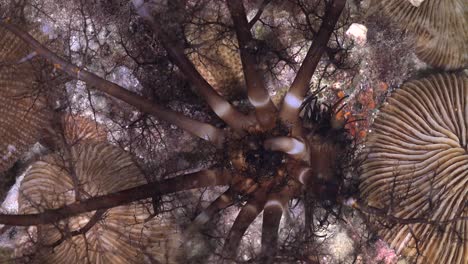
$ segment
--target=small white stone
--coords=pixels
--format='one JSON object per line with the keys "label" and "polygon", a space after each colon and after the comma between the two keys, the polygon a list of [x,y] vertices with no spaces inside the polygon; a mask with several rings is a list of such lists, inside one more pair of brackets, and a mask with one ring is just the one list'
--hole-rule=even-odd
{"label": "small white stone", "polygon": [[359,46],[364,46],[362,45],[366,44],[367,36],[367,31],[368,31],[367,27],[361,24],[356,23],[352,23],[346,32],[346,35],[353,39]]}
{"label": "small white stone", "polygon": [[351,197],[351,198],[346,199],[344,202],[345,205],[349,207],[351,207],[356,204],[356,199],[355,199]]}

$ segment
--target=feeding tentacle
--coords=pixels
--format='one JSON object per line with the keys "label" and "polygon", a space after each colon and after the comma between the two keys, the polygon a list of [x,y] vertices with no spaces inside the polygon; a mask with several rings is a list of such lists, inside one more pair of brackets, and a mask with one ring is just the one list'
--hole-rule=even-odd
{"label": "feeding tentacle", "polygon": [[270,97],[266,88],[265,83],[260,72],[257,70],[258,66],[254,53],[255,47],[255,43],[248,24],[244,7],[242,1],[230,0],[227,3],[233,22],[239,44],[241,58],[245,79],[247,86],[249,100],[256,110],[256,117],[261,126],[266,129],[272,128],[276,123],[276,114],[277,110]]}

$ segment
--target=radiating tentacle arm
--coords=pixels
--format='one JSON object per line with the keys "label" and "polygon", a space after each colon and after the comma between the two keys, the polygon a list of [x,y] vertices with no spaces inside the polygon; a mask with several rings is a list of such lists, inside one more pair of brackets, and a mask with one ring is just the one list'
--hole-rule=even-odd
{"label": "radiating tentacle arm", "polygon": [[300,184],[296,181],[291,181],[279,192],[270,194],[264,207],[263,219],[262,232],[262,245],[261,254],[265,263],[273,263],[274,258],[277,246],[279,227],[281,218],[286,207],[287,202],[294,196],[295,196],[300,189]]}
{"label": "radiating tentacle arm", "polygon": [[178,192],[191,189],[204,188],[206,187],[227,185],[231,183],[232,177],[231,173],[227,170],[219,168],[213,169],[208,169],[197,172],[179,176],[165,180],[161,181],[161,185],[165,187],[160,195]]}
{"label": "radiating tentacle arm", "polygon": [[221,195],[206,208],[195,218],[187,229],[189,233],[195,231],[204,225],[218,212],[230,206],[234,203],[233,194],[234,196],[233,190],[230,188]]}
{"label": "radiating tentacle arm", "polygon": [[191,82],[217,115],[231,127],[239,131],[246,129],[250,126],[252,126],[251,120],[241,113],[236,110],[231,104],[217,93],[213,88],[200,74],[192,63],[185,54],[183,48],[178,41],[164,31],[158,22],[150,13],[147,6],[140,0],[134,0],[133,3],[139,15],[143,18],[150,24],[154,34],[156,34],[159,40],[170,57],[187,78]]}
{"label": "radiating tentacle arm", "polygon": [[220,147],[224,141],[224,132],[221,130],[211,125],[191,119],[183,115],[160,106],[114,83],[108,81],[92,73],[78,67],[68,62],[61,58],[37,41],[32,36],[13,25],[1,21],[0,25],[14,34],[30,45],[33,50],[38,54],[53,63],[59,69],[76,78],[85,82],[96,89],[123,101],[145,112],[153,114],[158,118],[173,124],[196,136],[209,141]]}
{"label": "radiating tentacle arm", "polygon": [[238,247],[243,236],[246,230],[260,213],[262,210],[265,200],[260,201],[256,200],[252,200],[247,203],[241,210],[238,215],[232,227],[226,240],[224,245],[223,252],[224,257],[230,259],[234,259],[236,256]]}
{"label": "radiating tentacle arm", "polygon": [[168,179],[139,186],[117,192],[95,197],[77,202],[55,209],[46,210],[42,213],[21,215],[12,215],[0,214],[0,224],[20,226],[25,226],[45,224],[49,224],[83,213],[103,209],[107,209],[148,198],[177,192],[191,189],[225,185],[229,185],[232,180],[232,175],[227,171],[223,169],[209,169]]}
{"label": "radiating tentacle arm", "polygon": [[295,168],[293,173],[293,177],[297,180],[303,185],[306,186],[311,182],[312,174],[312,170],[310,167],[304,166],[300,166],[302,167]]}
{"label": "radiating tentacle arm", "polygon": [[317,166],[312,167],[304,166],[298,166],[292,169],[292,174],[293,178],[299,182],[307,190],[309,194],[321,200],[333,200],[337,198],[336,195],[340,188],[338,184],[332,180],[324,178],[320,178],[320,174],[317,170]]}
{"label": "radiating tentacle arm", "polygon": [[223,249],[223,256],[229,259],[235,259],[240,242],[244,234],[247,229],[255,219],[262,211],[267,200],[267,193],[271,185],[272,181],[269,182],[262,185],[253,195],[242,208],[237,216],[235,221],[225,241]]}
{"label": "radiating tentacle arm", "polygon": [[255,15],[248,23],[249,28],[252,28],[255,24],[260,18],[263,13],[263,12],[268,5],[272,0],[263,0],[263,1],[260,5],[256,14]]}
{"label": "radiating tentacle arm", "polygon": [[231,178],[230,184],[230,188],[221,195],[206,208],[195,218],[187,229],[188,233],[195,231],[202,226],[208,222],[217,212],[226,208],[234,204],[235,202],[234,195],[249,195],[255,191],[258,187],[258,183],[256,183],[252,180],[247,180],[242,176],[236,175]]}
{"label": "radiating tentacle arm", "polygon": [[[299,109],[309,87],[309,83],[313,75],[323,53],[325,52],[329,38],[333,32],[335,26],[346,3],[346,0],[333,0],[327,7],[323,20],[317,35],[308,51],[308,52],[291,86],[284,99],[280,114],[282,121],[293,126],[293,132],[300,133],[298,129],[300,127],[299,120]],[[299,134],[294,134],[292,135],[296,136]]]}
{"label": "radiating tentacle arm", "polygon": [[249,100],[256,110],[256,117],[261,126],[266,129],[272,128],[276,122],[276,114],[277,110],[270,97],[261,74],[258,70],[258,64],[254,53],[256,44],[251,34],[249,25],[248,24],[244,7],[242,1],[232,0],[228,0],[227,3],[233,22],[239,44],[240,52],[244,75],[247,86]]}
{"label": "radiating tentacle arm", "polygon": [[301,160],[308,161],[308,150],[307,145],[303,142],[295,138],[291,137],[276,137],[267,139],[264,143],[264,148],[274,151],[281,151]]}

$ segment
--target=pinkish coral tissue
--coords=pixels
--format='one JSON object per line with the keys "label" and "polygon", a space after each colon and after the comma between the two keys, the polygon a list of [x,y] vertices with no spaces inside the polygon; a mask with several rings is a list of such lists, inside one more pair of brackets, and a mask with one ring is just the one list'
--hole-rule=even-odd
{"label": "pinkish coral tissue", "polygon": [[397,263],[398,259],[398,258],[394,250],[389,247],[384,241],[380,240],[379,239],[375,246],[376,248],[376,255],[375,259],[374,259],[376,263],[392,264]]}

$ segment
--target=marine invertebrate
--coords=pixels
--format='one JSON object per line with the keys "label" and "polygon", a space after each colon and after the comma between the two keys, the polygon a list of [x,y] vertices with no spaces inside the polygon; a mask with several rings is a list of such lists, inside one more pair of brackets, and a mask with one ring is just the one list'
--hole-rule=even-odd
{"label": "marine invertebrate", "polygon": [[61,124],[62,123],[64,134],[67,140],[66,144],[73,145],[80,141],[88,140],[92,140],[98,142],[105,142],[107,139],[107,135],[104,127],[100,124],[93,120],[89,118],[77,115],[68,114],[64,114],[61,119],[62,119]]}
{"label": "marine invertebrate", "polygon": [[0,33],[4,36],[0,39],[0,57],[2,60],[2,65],[8,64],[12,64],[17,62],[28,55],[31,52],[27,44],[19,38],[7,30],[3,29],[0,29]]}
{"label": "marine invertebrate", "polygon": [[[78,215],[55,224],[37,226],[37,234],[31,234],[31,237],[37,237],[31,243],[38,248],[35,252],[25,246],[17,250],[16,254],[26,261],[34,261],[40,263],[141,263],[146,260],[155,260],[159,263],[175,263],[175,256],[174,250],[178,237],[177,230],[170,220],[152,214],[151,206],[143,201],[117,207],[108,210],[99,210]],[[73,202],[130,188],[144,183],[145,179],[129,155],[118,148],[105,143],[88,143],[77,144],[71,147],[72,168],[58,155],[52,154],[33,164],[26,174],[20,188],[19,209],[21,213],[36,213],[60,207]],[[74,182],[78,180],[78,188]]]}
{"label": "marine invertebrate", "polygon": [[0,171],[4,171],[10,168],[22,154],[29,147],[38,140],[40,132],[46,125],[49,120],[45,103],[45,99],[36,88],[34,84],[34,76],[32,68],[29,62],[20,62],[28,56],[28,45],[20,40],[21,39],[4,29],[0,29],[0,58]]}
{"label": "marine invertebrate", "polygon": [[468,77],[463,74],[437,74],[421,79],[408,82],[392,94],[373,125],[373,131],[368,137],[360,184],[361,197],[372,207],[379,211],[380,216],[373,216],[375,223],[387,223],[383,226],[379,226],[378,233],[399,253],[403,253],[419,263],[465,263],[468,256],[468,209],[467,205],[468,187],[468,138]]}
{"label": "marine invertebrate", "polygon": [[459,69],[468,66],[468,46],[465,41],[468,37],[466,2],[462,0],[424,0],[419,6],[415,6],[407,0],[383,0],[373,2],[373,8],[386,14],[392,20],[398,23],[402,28],[406,29],[415,36],[415,42],[416,52],[419,58],[431,65],[438,68],[451,69]]}
{"label": "marine invertebrate", "polygon": [[53,149],[66,147],[75,145],[83,141],[106,142],[107,140],[107,134],[105,129],[102,125],[91,119],[83,116],[65,113],[63,114],[57,114],[57,118],[55,126],[51,126],[41,138],[41,143]]}
{"label": "marine invertebrate", "polygon": [[220,29],[218,29],[214,26],[209,26],[200,32],[195,28],[191,30],[195,32],[187,32],[188,36],[194,38],[192,45],[201,45],[196,51],[189,54],[189,58],[200,73],[207,81],[210,85],[224,96],[239,96],[239,93],[245,93],[245,87],[242,82],[243,78],[242,67],[235,38],[224,38],[221,40],[216,39],[220,33]]}
{"label": "marine invertebrate", "polygon": [[[304,190],[319,202],[333,202],[338,194],[342,183],[340,162],[346,154],[347,139],[344,127],[345,120],[340,112],[339,104],[324,109],[318,106],[311,95],[311,104],[301,107],[309,89],[309,83],[332,34],[336,23],[345,5],[345,0],[333,0],[320,6],[324,9],[321,25],[314,36],[314,40],[281,106],[273,105],[255,55],[255,41],[251,33],[242,1],[228,1],[226,9],[230,13],[239,45],[239,50],[248,96],[251,108],[244,113],[237,109],[215,91],[196,69],[184,52],[184,46],[168,32],[151,13],[149,7],[141,1],[133,1],[138,14],[148,22],[170,58],[212,110],[224,123],[222,128],[195,120],[165,108],[137,94],[105,80],[90,72],[66,62],[30,36],[11,24],[0,24],[22,38],[39,54],[52,62],[69,74],[108,94],[124,101],[163,120],[176,125],[188,132],[211,143],[219,149],[218,163],[199,172],[181,175],[116,192],[102,193],[76,202],[58,205],[40,214],[30,214],[38,211],[21,211],[30,217],[15,218],[15,224],[29,225],[33,223],[42,225],[64,221],[69,222],[87,212],[105,209],[146,198],[154,198],[191,189],[225,185],[228,189],[193,219],[191,230],[205,224],[217,213],[234,204],[239,205],[241,209],[225,240],[220,256],[230,261],[236,259],[238,247],[245,232],[257,216],[264,211],[261,257],[262,262],[273,262],[278,242],[279,223],[289,201],[302,195]],[[74,193],[79,193],[79,182],[73,183]],[[38,204],[47,204],[48,200],[39,200]],[[31,186],[30,191],[33,198],[35,192]]]}

